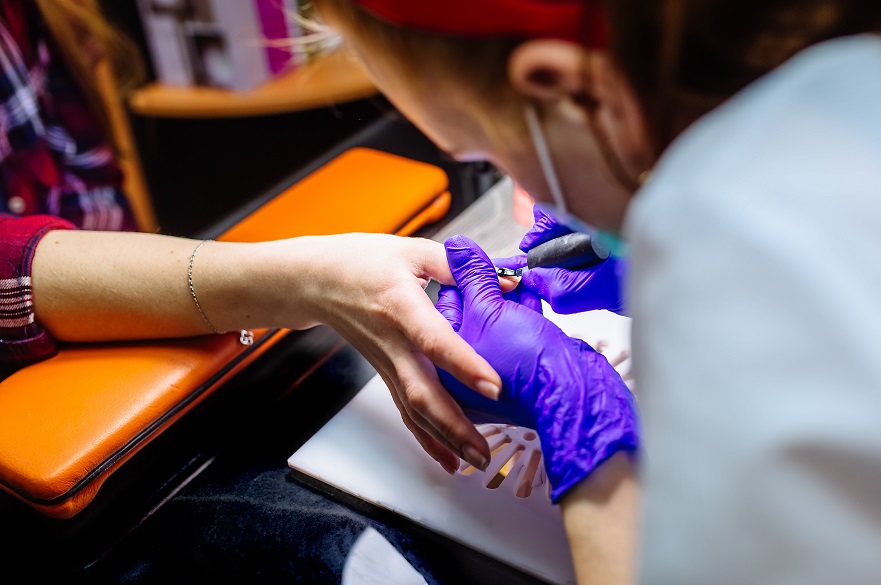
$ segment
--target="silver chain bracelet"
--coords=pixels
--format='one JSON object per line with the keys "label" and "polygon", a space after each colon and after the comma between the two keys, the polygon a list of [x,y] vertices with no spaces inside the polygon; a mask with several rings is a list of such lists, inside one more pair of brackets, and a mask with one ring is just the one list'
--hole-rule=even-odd
{"label": "silver chain bracelet", "polygon": [[[193,279],[193,268],[196,255],[201,248],[207,243],[214,240],[204,240],[198,244],[192,253],[189,260],[187,273],[189,289],[193,300],[198,311],[203,320],[210,329],[216,334],[223,334],[211,322],[206,315],[197,297],[194,286]],[[242,329],[240,333],[239,341],[242,345],[249,346],[254,343],[254,335],[252,331]]]}

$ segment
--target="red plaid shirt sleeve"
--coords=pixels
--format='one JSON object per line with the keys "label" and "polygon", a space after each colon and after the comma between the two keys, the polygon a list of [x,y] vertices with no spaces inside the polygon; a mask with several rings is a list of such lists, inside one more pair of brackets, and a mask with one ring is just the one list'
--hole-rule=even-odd
{"label": "red plaid shirt sleeve", "polygon": [[25,366],[51,357],[57,353],[55,342],[36,320],[33,306],[31,276],[31,269],[36,248],[43,236],[55,229],[74,229],[73,224],[57,217],[40,215],[16,218],[0,214],[0,379]]}

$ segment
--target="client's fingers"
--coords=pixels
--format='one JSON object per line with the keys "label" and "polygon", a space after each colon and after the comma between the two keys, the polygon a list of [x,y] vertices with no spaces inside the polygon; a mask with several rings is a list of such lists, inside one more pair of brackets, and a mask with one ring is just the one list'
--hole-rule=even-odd
{"label": "client's fingers", "polygon": [[473,348],[452,329],[443,315],[437,311],[428,296],[415,287],[396,306],[397,310],[393,317],[398,328],[414,346],[434,364],[448,372],[465,385],[490,399],[497,400],[501,387],[501,379],[487,361],[476,353]]}
{"label": "client's fingers", "polygon": [[405,394],[405,390],[397,384],[389,380],[384,374],[382,377],[390,391],[393,400],[405,425],[426,453],[434,459],[448,473],[452,474],[458,469],[459,457],[452,450],[436,439],[425,429],[413,420],[408,408],[402,402],[401,396]]}
{"label": "client's fingers", "polygon": [[395,369],[403,391],[400,395],[402,404],[413,421],[435,439],[477,468],[484,469],[490,460],[490,452],[487,441],[465,415],[459,406],[439,381],[435,367],[426,359],[413,354],[413,358],[403,359],[395,362]]}

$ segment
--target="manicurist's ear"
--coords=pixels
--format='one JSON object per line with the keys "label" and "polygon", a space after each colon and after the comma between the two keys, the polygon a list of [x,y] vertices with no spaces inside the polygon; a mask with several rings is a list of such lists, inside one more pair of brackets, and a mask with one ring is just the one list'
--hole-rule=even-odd
{"label": "manicurist's ear", "polygon": [[554,40],[531,40],[523,43],[514,50],[509,58],[508,69],[509,79],[515,90],[528,99],[538,102],[553,102],[565,97],[582,95],[586,92],[584,70],[585,50],[575,44]]}
{"label": "manicurist's ear", "polygon": [[618,179],[625,184],[629,184],[650,167],[654,157],[649,138],[646,121],[640,100],[625,76],[607,52],[586,49],[576,44],[558,40],[531,40],[520,44],[511,54],[508,65],[509,80],[515,90],[528,101],[548,107],[562,105],[569,106],[552,110],[564,113],[568,122],[593,120],[593,129],[599,132],[606,148],[614,153],[622,172],[615,171],[617,176],[632,175],[633,180]]}

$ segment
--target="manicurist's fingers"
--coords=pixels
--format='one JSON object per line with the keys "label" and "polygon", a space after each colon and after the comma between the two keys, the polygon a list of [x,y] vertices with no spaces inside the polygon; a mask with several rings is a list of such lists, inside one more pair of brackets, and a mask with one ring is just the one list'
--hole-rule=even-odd
{"label": "manicurist's fingers", "polygon": [[522,238],[519,248],[524,251],[527,251],[534,247],[567,234],[572,233],[572,230],[560,224],[555,220],[537,207],[534,207],[534,215],[535,223],[528,233]]}
{"label": "manicurist's fingers", "polygon": [[[513,270],[521,269],[527,266],[527,258],[526,254],[520,254],[515,256],[504,258],[496,258],[492,259],[494,266],[501,268],[505,268]],[[499,284],[503,293],[507,293],[516,289],[520,282],[520,278],[511,276],[501,276],[499,279]]]}
{"label": "manicurist's fingers", "polygon": [[439,290],[438,295],[438,300],[435,305],[436,310],[445,318],[452,327],[454,331],[458,332],[462,324],[463,312],[463,301],[461,293],[456,287],[442,285]]}
{"label": "manicurist's fingers", "polygon": [[519,302],[522,305],[540,314],[543,314],[543,308],[541,298],[530,290],[525,288],[520,291]]}
{"label": "manicurist's fingers", "polygon": [[493,264],[497,267],[512,269],[518,269],[525,268],[529,262],[526,254],[519,254],[514,256],[501,258],[493,258],[492,260]]}
{"label": "manicurist's fingers", "polygon": [[471,305],[502,301],[502,295],[497,276],[493,264],[486,254],[475,242],[464,236],[455,236],[445,241],[445,247],[450,268],[460,290],[462,291],[466,308]]}

